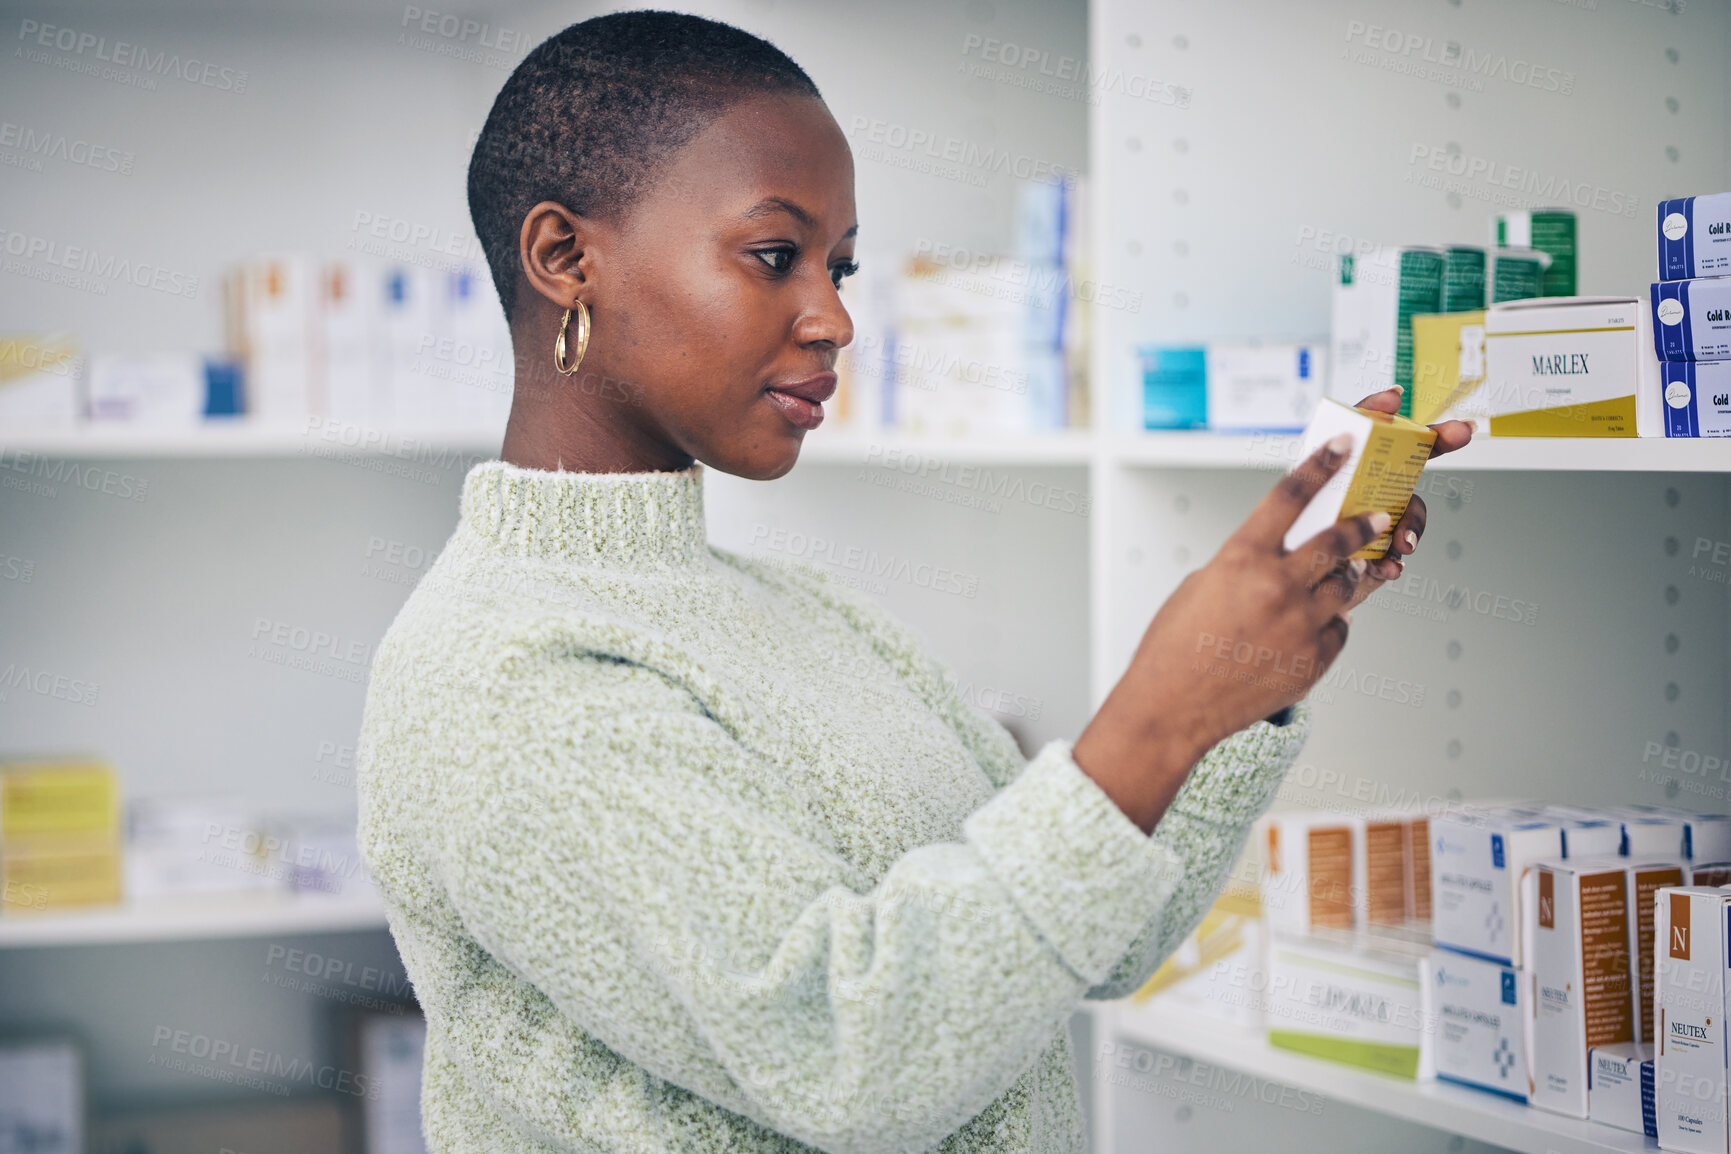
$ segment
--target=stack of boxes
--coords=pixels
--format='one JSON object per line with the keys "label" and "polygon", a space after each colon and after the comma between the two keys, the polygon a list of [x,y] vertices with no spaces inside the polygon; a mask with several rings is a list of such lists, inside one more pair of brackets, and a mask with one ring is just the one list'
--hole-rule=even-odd
{"label": "stack of boxes", "polygon": [[[1557,1113],[1657,1136],[1666,1147],[1731,1154],[1724,1109],[1727,971],[1731,969],[1731,888],[1710,888],[1731,879],[1731,819],[1654,806],[1587,807],[1524,801],[1460,802],[1444,813],[1284,814],[1266,818],[1261,834],[1263,958],[1207,967],[1199,953],[1186,977],[1192,999],[1245,1002],[1219,983],[1223,973],[1258,990],[1255,1007],[1272,1045],[1407,1078],[1436,1077],[1509,1097]],[[1690,925],[1701,944],[1680,945]]]}
{"label": "stack of boxes", "polygon": [[119,903],[122,892],[122,860],[119,794],[115,774],[108,766],[89,760],[19,760],[0,763],[0,916],[24,915],[72,907]]}
{"label": "stack of boxes", "polygon": [[1664,435],[1675,437],[1731,437],[1731,192],[1663,201],[1658,208],[1659,281],[1650,287],[1650,303],[1663,402]]}
{"label": "stack of boxes", "polygon": [[1262,1005],[1270,1043],[1278,1047],[1411,1079],[1430,1075],[1430,1036],[1423,1013],[1422,973],[1429,908],[1429,826],[1427,817],[1399,811],[1365,815],[1291,814],[1268,818],[1263,833],[1264,866],[1262,903],[1269,929],[1266,992]]}

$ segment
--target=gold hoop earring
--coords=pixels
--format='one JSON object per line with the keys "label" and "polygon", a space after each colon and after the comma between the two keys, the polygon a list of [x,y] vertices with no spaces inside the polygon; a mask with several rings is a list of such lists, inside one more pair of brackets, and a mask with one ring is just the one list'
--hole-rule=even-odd
{"label": "gold hoop earring", "polygon": [[[574,301],[573,308],[565,310],[555,345],[554,358],[556,371],[564,375],[571,375],[576,373],[585,355],[590,336],[591,323],[588,309],[580,299]],[[574,309],[577,314],[578,320],[576,340],[575,359],[568,368],[565,364],[567,345],[567,331]]]}

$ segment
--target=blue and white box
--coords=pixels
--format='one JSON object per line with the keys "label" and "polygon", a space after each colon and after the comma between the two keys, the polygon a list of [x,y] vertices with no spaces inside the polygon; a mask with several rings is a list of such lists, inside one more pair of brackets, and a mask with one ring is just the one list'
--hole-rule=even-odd
{"label": "blue and white box", "polygon": [[1731,274],[1731,192],[1660,201],[1657,208],[1659,273],[1660,280],[1674,280]]}
{"label": "blue and white box", "polygon": [[1433,938],[1439,946],[1510,966],[1522,966],[1521,875],[1528,865],[1542,859],[1562,856],[1561,824],[1555,820],[1537,819],[1520,810],[1501,812],[1444,814],[1430,821]]}
{"label": "blue and white box", "polygon": [[1661,362],[1660,366],[1661,387],[1664,400],[1664,428],[1667,437],[1731,437],[1731,361]]}
{"label": "blue and white box", "polygon": [[1426,966],[1427,1020],[1436,1022],[1435,1061],[1437,1078],[1463,1084],[1527,1102],[1531,1091],[1531,1048],[1529,1036],[1530,975],[1524,970],[1440,949],[1430,952]]}
{"label": "blue and white box", "polygon": [[1327,345],[1318,342],[1305,344],[1275,343],[1260,345],[1209,344],[1206,354],[1206,418],[1209,429],[1226,433],[1302,432],[1323,396]]}
{"label": "blue and white box", "polygon": [[1655,350],[1661,362],[1731,360],[1731,276],[1653,283],[1650,290]]}
{"label": "blue and white box", "polygon": [[1157,430],[1204,428],[1207,423],[1207,349],[1202,346],[1144,346],[1138,350],[1143,380],[1143,424],[1146,429]]}
{"label": "blue and white box", "polygon": [[1593,1047],[1590,1053],[1589,1072],[1589,1116],[1592,1121],[1657,1139],[1653,1046],[1642,1042]]}

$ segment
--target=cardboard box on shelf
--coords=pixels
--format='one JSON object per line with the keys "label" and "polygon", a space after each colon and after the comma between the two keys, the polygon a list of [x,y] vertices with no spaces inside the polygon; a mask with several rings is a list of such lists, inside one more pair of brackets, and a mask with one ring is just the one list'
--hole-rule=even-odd
{"label": "cardboard box on shelf", "polygon": [[0,427],[66,429],[74,426],[80,414],[80,381],[83,365],[75,340],[68,333],[24,333],[0,337]]}
{"label": "cardboard box on shelf", "polygon": [[1434,816],[1430,822],[1433,933],[1436,944],[1512,966],[1521,966],[1521,873],[1531,863],[1561,854],[1561,825],[1531,816],[1530,811],[1488,809]]}
{"label": "cardboard box on shelf", "polygon": [[1435,1033],[1424,1013],[1425,946],[1385,938],[1371,943],[1344,933],[1298,938],[1274,936],[1270,948],[1268,992],[1265,1011],[1269,1042],[1275,1047],[1407,1079],[1430,1077],[1435,1071],[1433,1047]]}
{"label": "cardboard box on shelf", "polygon": [[1652,283],[1649,293],[1655,352],[1661,361],[1707,361],[1731,359],[1731,275]]}
{"label": "cardboard box on shelf", "polygon": [[1265,951],[1266,934],[1260,898],[1255,890],[1229,887],[1216,901],[1193,932],[1130,1000],[1137,1005],[1158,997],[1164,1003],[1180,1005],[1197,1013],[1248,1028],[1263,1026],[1262,1001],[1266,994]]}
{"label": "cardboard box on shelf", "polygon": [[1589,1116],[1592,1121],[1656,1138],[1657,1132],[1653,1048],[1651,1044],[1625,1043],[1618,1045],[1593,1048],[1590,1058]]}
{"label": "cardboard box on shelf", "polygon": [[1731,192],[1663,200],[1656,206],[1659,279],[1668,281],[1731,274]]}
{"label": "cardboard box on shelf", "polygon": [[1527,1101],[1531,1090],[1530,1006],[1532,997],[1530,976],[1527,971],[1437,948],[1427,956],[1427,1019],[1435,1022],[1435,1060],[1437,1077]]}
{"label": "cardboard box on shelf", "polygon": [[1619,858],[1540,861],[1533,864],[1524,877],[1524,931],[1534,983],[1533,1105],[1567,1115],[1588,1118],[1588,1051],[1594,1047],[1638,1041],[1638,1003],[1631,953],[1633,915],[1626,864]]}
{"label": "cardboard box on shelf", "polygon": [[1727,912],[1731,892],[1694,886],[1660,890],[1656,905],[1658,1044],[1654,1057],[1658,1140],[1661,1148],[1699,1154],[1726,1154],[1729,1145],[1726,1112]]}
{"label": "cardboard box on shelf", "polygon": [[1272,931],[1293,935],[1305,935],[1321,929],[1350,930],[1356,925],[1357,894],[1362,881],[1355,873],[1361,858],[1355,844],[1363,837],[1363,819],[1324,814],[1278,814],[1265,819],[1264,866],[1261,903],[1266,918]]}
{"label": "cardboard box on shelf", "polygon": [[1657,365],[1648,352],[1651,322],[1646,308],[1634,297],[1578,297],[1526,300],[1492,305],[1485,319],[1486,378],[1476,393],[1495,436],[1621,437],[1663,436]]}
{"label": "cardboard box on shelf", "polygon": [[1442,311],[1447,254],[1444,249],[1424,246],[1383,247],[1366,254],[1341,254],[1332,299],[1329,397],[1349,405],[1397,383],[1404,388],[1402,415],[1411,415],[1412,377],[1412,315]]}

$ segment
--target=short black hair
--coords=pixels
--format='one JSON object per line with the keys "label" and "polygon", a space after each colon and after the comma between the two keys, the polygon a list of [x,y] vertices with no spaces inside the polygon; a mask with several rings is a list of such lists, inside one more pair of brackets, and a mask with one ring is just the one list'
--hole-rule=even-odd
{"label": "short black hair", "polygon": [[467,191],[471,217],[507,317],[514,311],[520,228],[530,208],[549,199],[585,216],[616,217],[646,191],[653,172],[717,116],[742,99],[772,92],[820,97],[814,82],[793,60],[769,42],[731,25],[677,12],[635,11],[600,16],[569,26],[530,51],[504,84],[478,137],[468,170]]}

